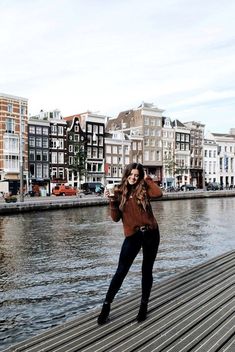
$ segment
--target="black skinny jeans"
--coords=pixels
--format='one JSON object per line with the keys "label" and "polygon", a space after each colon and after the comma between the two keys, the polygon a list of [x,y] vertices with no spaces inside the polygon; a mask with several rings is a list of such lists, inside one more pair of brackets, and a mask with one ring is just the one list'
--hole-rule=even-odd
{"label": "black skinny jeans", "polygon": [[119,290],[134,260],[142,247],[143,252],[142,271],[142,302],[148,303],[153,281],[152,271],[155,259],[157,254],[160,238],[158,227],[157,229],[150,230],[143,232],[138,230],[134,235],[125,238],[121,250],[119,260],[118,267],[115,274],[112,279],[107,293],[105,301],[111,303]]}

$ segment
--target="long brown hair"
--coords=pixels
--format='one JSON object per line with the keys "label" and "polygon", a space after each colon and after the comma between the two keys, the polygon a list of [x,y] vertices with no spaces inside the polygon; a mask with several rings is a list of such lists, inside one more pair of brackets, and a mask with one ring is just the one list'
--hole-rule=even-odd
{"label": "long brown hair", "polygon": [[[142,164],[136,163],[132,163],[128,165],[127,165],[124,171],[121,182],[117,189],[117,193],[119,198],[120,203],[119,207],[121,211],[123,211],[125,204],[131,193],[133,194],[133,197],[135,197],[138,205],[148,212],[152,212],[152,211],[149,199],[147,192],[147,185],[144,179],[145,174],[144,169]],[[134,187],[129,184],[128,179],[133,169],[135,169],[139,171],[139,178],[137,183]]]}

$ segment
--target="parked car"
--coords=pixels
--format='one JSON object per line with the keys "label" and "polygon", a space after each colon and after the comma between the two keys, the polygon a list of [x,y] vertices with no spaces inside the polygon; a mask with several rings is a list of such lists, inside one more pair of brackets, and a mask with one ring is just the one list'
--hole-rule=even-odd
{"label": "parked car", "polygon": [[81,185],[81,189],[83,190],[84,194],[88,194],[95,193],[97,188],[100,187],[98,188],[104,189],[104,187],[102,183],[100,182],[86,182]]}
{"label": "parked car", "polygon": [[221,185],[219,183],[215,182],[210,182],[212,183],[208,183],[207,187],[207,191],[214,190],[220,190],[221,189]]}
{"label": "parked car", "polygon": [[181,186],[181,190],[183,191],[186,190],[187,192],[187,190],[191,191],[196,190],[196,187],[190,184],[185,184]]}
{"label": "parked car", "polygon": [[66,185],[62,184],[64,185],[59,185],[54,187],[52,191],[52,194],[58,196],[75,196],[77,194],[77,190],[74,188],[68,185]]}

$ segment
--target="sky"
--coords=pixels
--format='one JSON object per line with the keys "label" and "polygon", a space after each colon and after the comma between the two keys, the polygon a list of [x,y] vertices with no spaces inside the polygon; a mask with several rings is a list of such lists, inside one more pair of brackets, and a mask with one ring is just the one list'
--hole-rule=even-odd
{"label": "sky", "polygon": [[0,92],[27,98],[31,115],[38,114],[41,109],[45,111],[59,109],[64,116],[90,111],[109,116],[116,117],[120,111],[136,108],[143,102],[152,103],[164,111],[163,115],[182,122],[198,121],[204,124],[207,132],[228,133],[231,127],[235,127],[235,0],[72,0],[0,0]]}

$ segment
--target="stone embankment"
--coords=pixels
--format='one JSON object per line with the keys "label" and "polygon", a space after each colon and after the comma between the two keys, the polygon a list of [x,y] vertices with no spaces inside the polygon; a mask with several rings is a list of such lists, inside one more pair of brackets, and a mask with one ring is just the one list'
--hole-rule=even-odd
{"label": "stone embankment", "polygon": [[[13,214],[25,212],[36,211],[40,211],[72,208],[79,207],[95,206],[108,205],[108,199],[98,196],[92,196],[88,196],[78,197],[57,197],[53,196],[49,197],[29,198],[25,198],[23,202],[18,201],[15,203],[5,203],[3,199],[0,203],[0,214]],[[197,191],[175,192],[164,193],[163,197],[157,200],[163,201],[168,200],[178,200],[189,199],[206,198],[229,197],[235,197],[235,188],[234,190],[212,191]]]}

